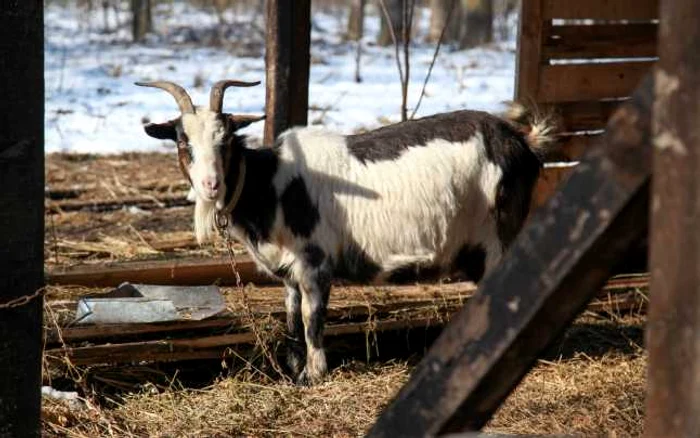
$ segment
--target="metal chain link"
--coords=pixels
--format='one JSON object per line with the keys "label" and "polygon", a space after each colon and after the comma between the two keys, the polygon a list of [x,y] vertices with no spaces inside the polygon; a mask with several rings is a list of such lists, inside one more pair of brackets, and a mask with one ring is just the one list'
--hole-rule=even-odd
{"label": "metal chain link", "polygon": [[240,290],[243,300],[243,306],[245,313],[257,342],[261,349],[263,354],[277,374],[285,381],[290,382],[290,380],[270,351],[258,328],[257,323],[251,309],[246,289],[243,287],[240,275],[237,269],[233,248],[233,244],[228,229],[228,217],[217,212],[215,216],[215,222],[217,230],[220,236],[225,242],[232,272],[235,276],[236,280],[236,288]]}
{"label": "metal chain link", "polygon": [[6,309],[19,307],[23,306],[27,304],[31,301],[44,293],[45,288],[41,288],[32,294],[19,297],[11,300],[6,303],[0,304],[0,309]]}

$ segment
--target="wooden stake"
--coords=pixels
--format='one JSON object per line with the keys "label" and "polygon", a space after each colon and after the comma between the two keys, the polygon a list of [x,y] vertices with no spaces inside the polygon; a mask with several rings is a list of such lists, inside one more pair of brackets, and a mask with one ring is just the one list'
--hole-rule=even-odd
{"label": "wooden stake", "polygon": [[665,0],[661,5],[659,48],[660,59],[656,73],[656,96],[654,120],[654,182],[652,204],[651,264],[652,268],[652,299],[650,304],[648,330],[649,363],[646,420],[646,435],[650,437],[663,436],[697,436],[700,432],[700,195],[700,93],[700,3],[696,0]]}
{"label": "wooden stake", "polygon": [[0,112],[0,224],[0,331],[0,436],[30,437],[39,435],[42,334],[42,296],[39,292],[43,286],[44,200],[44,51],[43,2],[38,0],[11,1],[0,9],[0,27],[2,35],[0,39],[0,92],[5,110]]}
{"label": "wooden stake", "polygon": [[266,0],[267,13],[266,60],[266,117],[264,135],[264,144],[272,145],[279,134],[290,127],[306,125],[308,116],[308,90],[310,59],[310,0]]}

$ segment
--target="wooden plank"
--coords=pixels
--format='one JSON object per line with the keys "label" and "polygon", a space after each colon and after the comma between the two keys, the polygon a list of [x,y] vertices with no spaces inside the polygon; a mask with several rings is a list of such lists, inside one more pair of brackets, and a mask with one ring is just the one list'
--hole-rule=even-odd
{"label": "wooden plank", "polygon": [[[423,285],[395,286],[383,289],[384,293],[396,298],[389,302],[383,302],[384,295],[367,296],[358,289],[358,300],[367,301],[363,304],[346,304],[347,296],[343,296],[343,303],[336,302],[335,294],[331,294],[331,299],[326,319],[331,323],[371,317],[375,320],[388,317],[399,311],[416,311],[417,309],[430,307],[432,311],[438,310],[441,314],[449,314],[459,309],[465,300],[469,299],[476,291],[476,287],[470,283],[459,283],[440,286],[440,298],[433,297],[434,290],[437,286],[426,290]],[[158,335],[170,338],[178,336],[183,333],[206,332],[210,334],[216,330],[243,331],[246,326],[240,315],[233,314],[217,318],[200,321],[183,321],[159,323],[145,323],[115,324],[57,327],[51,327],[46,333],[46,348],[52,348],[64,343],[68,346],[87,342],[98,343],[108,341],[118,344],[120,339]],[[619,310],[632,307],[640,307],[639,300],[633,300],[628,289],[648,288],[649,274],[619,276],[608,281],[597,297],[597,301],[589,306],[588,310],[603,311],[610,302]],[[254,301],[251,305],[254,314],[262,312],[261,316],[268,316],[281,321],[285,320],[286,314],[285,310],[259,311]],[[54,311],[58,309],[75,308],[76,301],[70,302],[49,302],[48,306]],[[264,291],[260,294],[266,295],[272,291]],[[283,300],[280,296],[280,308]]]}
{"label": "wooden plank", "polygon": [[49,212],[54,213],[78,211],[105,212],[119,210],[125,207],[137,207],[144,210],[148,210],[160,208],[168,208],[195,205],[186,199],[186,194],[177,194],[175,195],[141,196],[120,198],[121,199],[99,199],[93,200],[65,199],[57,201],[50,201],[46,202],[46,208]]}
{"label": "wooden plank", "polygon": [[659,0],[654,0],[545,0],[543,17],[547,19],[581,19],[616,20],[652,20],[658,18]]}
{"label": "wooden plank", "polygon": [[557,104],[543,105],[543,110],[548,111],[554,114],[558,123],[557,128],[557,132],[570,132],[599,130],[604,129],[607,124],[608,120],[613,113],[626,99],[621,99],[592,101],[562,102]]}
{"label": "wooden plank", "polygon": [[655,57],[657,53],[657,25],[653,23],[633,23],[629,24],[606,24],[550,26],[543,43],[542,54],[543,60],[558,59],[569,59]]}
{"label": "wooden plank", "polygon": [[[45,189],[45,198],[56,201],[58,200],[73,199],[77,198],[86,193],[103,189],[98,183],[80,184],[80,185],[64,183],[62,184],[52,184]],[[166,182],[162,180],[155,180],[129,185],[128,188],[140,191],[147,191],[163,193],[164,192],[183,191],[187,190],[191,187],[187,181],[180,181]]]}
{"label": "wooden plank", "polygon": [[[189,339],[162,340],[88,346],[84,347],[48,349],[45,353],[49,362],[62,363],[67,357],[73,365],[88,365],[130,363],[145,361],[158,362],[223,357],[226,349],[256,342],[255,336],[252,332],[238,333]],[[432,317],[404,320],[374,321],[329,325],[324,330],[324,337],[335,337],[358,334],[415,328],[430,328],[444,323],[440,314]]]}
{"label": "wooden plank", "polygon": [[40,436],[40,397],[42,353],[42,295],[37,293],[43,285],[44,219],[44,51],[43,2],[35,0],[5,2],[0,11],[0,91],[3,109],[0,114],[0,241],[0,352],[0,436],[19,437]]}
{"label": "wooden plank", "polygon": [[271,145],[280,133],[293,126],[307,125],[308,112],[308,85],[310,62],[310,0],[266,0],[267,25],[266,40],[266,119],[264,131],[264,144]]}
{"label": "wooden plank", "polygon": [[531,202],[530,214],[529,220],[536,209],[544,205],[559,188],[561,184],[568,177],[575,167],[570,165],[563,165],[565,166],[549,167],[545,168],[541,174],[536,184]]}
{"label": "wooden plank", "polygon": [[[113,287],[127,281],[132,283],[190,285],[206,285],[210,284],[233,285],[236,280],[232,274],[230,265],[227,256],[208,259],[190,258],[149,261],[138,261],[117,263],[109,265],[87,265],[65,268],[59,268],[47,274],[47,283],[57,285],[82,285],[92,287]],[[277,283],[274,279],[258,271],[254,262],[248,256],[236,256],[237,270],[243,280],[257,284],[273,284]]]}
{"label": "wooden plank", "polygon": [[518,40],[518,47],[516,69],[515,99],[522,101],[534,101],[538,94],[540,70],[542,66],[541,57],[541,52],[543,40],[546,30],[551,24],[542,20],[542,4],[544,0],[522,0]]}
{"label": "wooden plank", "polygon": [[546,349],[581,310],[606,280],[614,264],[646,230],[651,159],[649,143],[653,85],[651,78],[612,119],[606,138],[607,145],[589,153],[586,161],[576,168],[562,188],[521,232],[503,261],[483,280],[477,293],[451,321],[414,371],[409,381],[385,410],[369,433],[369,437],[422,437],[481,428]]}
{"label": "wooden plank", "polygon": [[559,136],[556,145],[545,155],[545,162],[565,162],[578,160],[590,149],[596,145],[603,137],[602,133],[594,134],[587,134],[563,134]]}
{"label": "wooden plank", "polygon": [[543,66],[539,80],[539,90],[537,96],[537,102],[545,102],[586,101],[629,96],[652,66],[653,62],[644,61],[644,62],[587,63],[588,64],[563,64]]}
{"label": "wooden plank", "polygon": [[664,1],[661,8],[659,68],[656,72],[656,97],[654,117],[654,182],[652,202],[651,263],[653,276],[648,331],[649,366],[645,434],[649,436],[697,436],[700,428],[700,312],[700,199],[697,194],[700,183],[700,53],[700,3],[696,0]]}

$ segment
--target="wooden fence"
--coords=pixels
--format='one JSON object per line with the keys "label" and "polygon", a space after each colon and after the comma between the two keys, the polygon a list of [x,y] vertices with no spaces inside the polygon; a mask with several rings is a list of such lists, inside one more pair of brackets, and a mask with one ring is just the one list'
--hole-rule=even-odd
{"label": "wooden fence", "polygon": [[562,134],[561,143],[549,158],[553,161],[566,161],[578,159],[592,143],[599,140],[609,117],[622,102],[626,101],[655,62],[657,53],[658,0],[523,0],[516,80],[516,99],[537,103],[543,109],[554,112],[559,118]]}

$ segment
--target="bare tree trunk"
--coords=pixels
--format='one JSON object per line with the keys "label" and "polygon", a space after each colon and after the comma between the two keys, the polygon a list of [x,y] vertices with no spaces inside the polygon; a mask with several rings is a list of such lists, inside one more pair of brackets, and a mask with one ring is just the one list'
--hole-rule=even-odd
{"label": "bare tree trunk", "polygon": [[133,40],[137,42],[143,40],[146,34],[152,30],[151,0],[131,0],[132,15],[133,19],[132,24],[132,30]]}
{"label": "bare tree trunk", "polygon": [[229,5],[227,0],[213,0],[213,6],[215,10],[218,19],[219,25],[223,25],[227,24],[224,16],[226,9],[228,9]]}
{"label": "bare tree trunk", "polygon": [[367,0],[351,0],[350,11],[347,30],[347,39],[358,41],[363,37],[364,31],[364,8]]}
{"label": "bare tree trunk", "polygon": [[431,13],[429,33],[428,38],[430,42],[437,42],[445,26],[449,18],[449,26],[445,31],[443,38],[443,42],[456,42],[460,40],[461,36],[461,11],[460,0],[431,0],[430,5]]}
{"label": "bare tree trunk", "polygon": [[[403,8],[405,0],[378,0],[380,13],[382,18],[381,23],[380,32],[376,43],[381,46],[386,46],[392,44],[391,27],[392,29],[398,43],[402,41]],[[385,5],[391,22],[391,26],[390,28],[386,15],[382,11],[382,3]]]}
{"label": "bare tree trunk", "polygon": [[493,0],[466,0],[465,17],[464,23],[466,27],[466,31],[463,35],[460,42],[460,48],[469,48],[488,43],[493,41]]}

